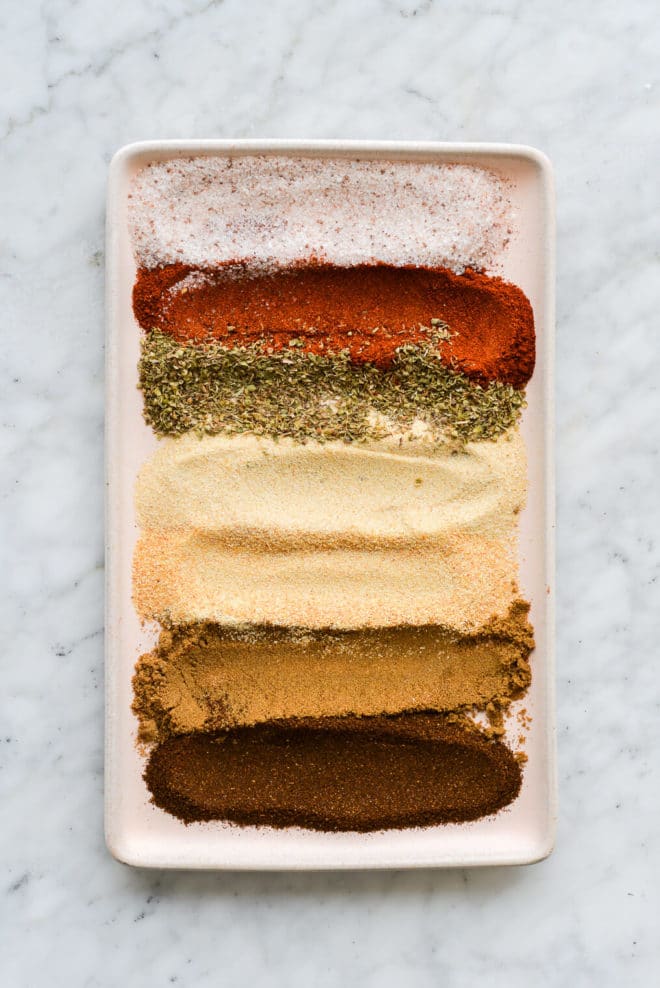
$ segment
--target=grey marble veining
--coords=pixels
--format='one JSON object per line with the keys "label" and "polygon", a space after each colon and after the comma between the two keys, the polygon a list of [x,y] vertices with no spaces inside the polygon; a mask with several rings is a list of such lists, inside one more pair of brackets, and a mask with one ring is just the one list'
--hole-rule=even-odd
{"label": "grey marble veining", "polygon": [[[657,382],[660,266],[657,176],[660,159],[660,23],[653,0],[547,3],[380,0],[320,2],[145,0],[109,5],[90,0],[5,4],[0,95],[2,386],[3,703],[0,730],[2,868],[0,981],[5,986],[282,985],[559,986],[653,984],[658,979],[660,686],[658,681],[660,400]],[[219,875],[134,872],[112,861],[102,837],[103,431],[103,215],[107,163],[120,144],[143,138],[232,136],[401,138],[512,141],[540,146],[556,165],[559,228],[557,441],[559,494],[558,627],[561,816],[557,850],[547,862],[529,869],[337,875]]]}

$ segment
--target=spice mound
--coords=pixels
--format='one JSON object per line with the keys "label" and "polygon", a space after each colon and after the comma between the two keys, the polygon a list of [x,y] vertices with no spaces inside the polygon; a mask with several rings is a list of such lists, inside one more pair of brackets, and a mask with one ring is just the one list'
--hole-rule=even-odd
{"label": "spice mound", "polygon": [[273,270],[315,257],[342,267],[375,262],[445,266],[459,272],[468,267],[483,269],[495,265],[511,235],[512,212],[507,181],[489,169],[464,165],[441,165],[429,162],[381,161],[235,154],[213,157],[181,158],[151,163],[136,174],[130,193],[130,228],[138,266],[151,268],[177,261],[194,267],[241,261],[259,270]]}
{"label": "spice mound", "polygon": [[370,444],[276,442],[251,436],[186,438],[163,441],[139,474],[136,491],[140,536],[134,558],[134,601],[141,616],[171,625],[210,620],[219,623],[344,628],[437,624],[468,632],[481,626],[493,615],[504,616],[517,595],[515,551],[518,513],[525,501],[525,447],[516,428],[495,442],[467,444],[460,453],[448,448],[409,451],[396,437]]}
{"label": "spice mound", "polygon": [[143,394],[145,420],[159,436],[195,433],[238,435],[245,432],[277,439],[360,442],[399,434],[407,442],[461,443],[496,438],[518,422],[525,401],[524,393],[498,381],[482,386],[443,364],[435,347],[429,343],[399,347],[388,369],[353,362],[346,351],[328,357],[308,352],[297,345],[266,355],[260,343],[230,347],[221,343],[181,344],[158,329],[141,338],[140,385]]}
{"label": "spice mound", "polygon": [[[266,354],[297,346],[307,353],[322,355],[346,351],[354,363],[369,363],[381,368],[390,366],[400,346],[438,342],[438,356],[444,364],[478,382],[500,381],[520,390],[532,375],[535,359],[534,317],[529,301],[517,286],[469,269],[459,276],[447,269],[366,265],[343,268],[314,263],[268,275],[253,272],[195,269],[177,264],[160,268],[139,270],[133,293],[134,314],[144,330],[160,329],[180,342],[218,340],[230,347],[258,343]],[[445,329],[434,333],[434,324]]]}
{"label": "spice mound", "polygon": [[185,822],[223,820],[239,824],[303,828],[327,831],[369,831],[475,820],[499,810],[514,801],[521,787],[521,767],[507,746],[437,714],[404,714],[393,717],[293,719],[210,734],[192,734],[171,738],[153,749],[144,776],[155,804]]}
{"label": "spice mound", "polygon": [[162,632],[157,648],[139,658],[134,678],[134,711],[139,719],[139,741],[145,745],[159,743],[174,735],[216,730],[290,718],[388,714],[404,711],[487,711],[496,724],[513,699],[523,696],[530,682],[529,656],[535,644],[528,617],[528,604],[516,600],[505,619],[494,619],[469,636],[438,627],[410,627],[343,632],[297,628],[237,627],[208,624],[181,626]]}

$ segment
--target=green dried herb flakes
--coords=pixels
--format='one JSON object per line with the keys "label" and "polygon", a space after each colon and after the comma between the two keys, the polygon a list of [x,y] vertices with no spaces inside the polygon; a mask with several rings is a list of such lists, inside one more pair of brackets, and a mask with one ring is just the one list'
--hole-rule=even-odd
{"label": "green dried herb flakes", "polygon": [[497,381],[484,388],[442,364],[432,345],[410,345],[399,348],[390,369],[352,363],[346,350],[332,355],[309,354],[295,346],[267,354],[259,343],[232,349],[217,343],[182,345],[156,329],[142,338],[139,368],[140,387],[144,395],[144,418],[159,436],[180,434],[190,431],[206,434],[249,432],[270,437],[290,437],[298,441],[314,440],[364,441],[407,429],[421,421],[434,438],[464,442],[495,438],[516,422],[525,403],[524,393]]}

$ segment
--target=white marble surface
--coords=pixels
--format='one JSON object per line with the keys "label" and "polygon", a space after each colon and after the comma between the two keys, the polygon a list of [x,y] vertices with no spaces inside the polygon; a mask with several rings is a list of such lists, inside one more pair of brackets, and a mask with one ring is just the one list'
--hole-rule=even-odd
{"label": "white marble surface", "polygon": [[[657,984],[660,851],[658,628],[660,395],[656,384],[660,271],[657,170],[660,163],[660,25],[654,0],[443,4],[436,0],[297,0],[137,0],[107,4],[92,0],[31,0],[4,6],[0,103],[2,358],[3,634],[4,672],[0,758],[2,861],[0,983],[7,986],[266,986],[403,985],[576,986]],[[559,581],[558,626],[561,820],[556,853],[546,862],[528,869],[339,875],[235,875],[139,873],[112,861],[102,839],[103,445],[103,213],[107,163],[120,144],[145,137],[285,136],[502,140],[535,144],[552,156],[557,174],[559,239],[558,378]]]}

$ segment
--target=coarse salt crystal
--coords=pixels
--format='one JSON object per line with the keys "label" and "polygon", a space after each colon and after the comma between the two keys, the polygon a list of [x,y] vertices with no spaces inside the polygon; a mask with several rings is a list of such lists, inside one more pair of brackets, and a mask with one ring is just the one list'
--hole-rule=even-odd
{"label": "coarse salt crystal", "polygon": [[184,158],[148,165],[134,178],[129,206],[130,227],[137,263],[148,268],[176,262],[201,267],[236,261],[264,271],[315,259],[339,266],[374,263],[447,267],[460,274],[467,266],[482,270],[494,267],[511,234],[512,215],[507,181],[492,171],[475,166],[422,163],[248,155]]}

